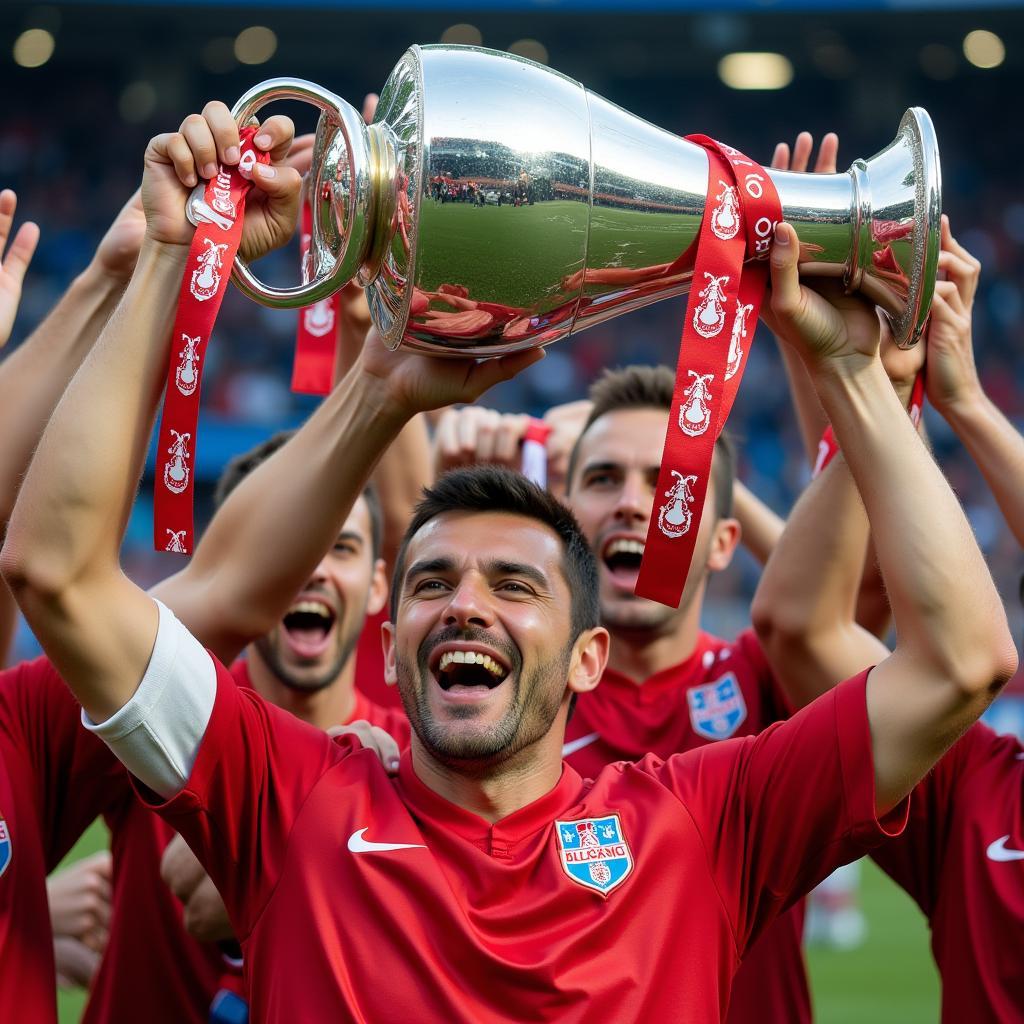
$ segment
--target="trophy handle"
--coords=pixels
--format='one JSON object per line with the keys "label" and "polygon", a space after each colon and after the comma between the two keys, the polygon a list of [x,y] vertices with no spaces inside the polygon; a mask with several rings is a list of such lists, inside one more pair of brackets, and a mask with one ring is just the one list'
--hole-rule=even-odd
{"label": "trophy handle", "polygon": [[293,308],[314,303],[334,293],[355,276],[362,263],[372,232],[371,150],[366,127],[359,113],[347,101],[311,82],[292,78],[281,78],[264,81],[249,90],[235,103],[232,113],[241,128],[264,106],[274,101],[286,99],[308,102],[322,111],[317,126],[309,196],[313,209],[310,252],[310,280],[296,286],[279,289],[259,280],[242,257],[236,259],[232,274],[233,283],[248,297],[273,308]]}

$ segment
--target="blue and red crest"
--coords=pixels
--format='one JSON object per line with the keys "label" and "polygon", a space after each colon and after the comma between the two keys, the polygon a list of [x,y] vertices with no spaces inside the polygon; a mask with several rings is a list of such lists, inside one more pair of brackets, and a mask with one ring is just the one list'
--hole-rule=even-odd
{"label": "blue and red crest", "polygon": [[0,876],[2,876],[10,864],[12,857],[12,844],[9,830],[1,810],[0,810]]}
{"label": "blue and red crest", "polygon": [[612,814],[605,817],[555,822],[559,856],[563,869],[572,880],[585,887],[607,895],[627,878],[633,867],[633,858],[628,844],[623,834],[618,815]]}
{"label": "blue and red crest", "polygon": [[691,688],[687,692],[687,699],[692,727],[697,734],[709,740],[721,740],[731,737],[747,717],[747,708],[736,676],[731,671],[712,683]]}

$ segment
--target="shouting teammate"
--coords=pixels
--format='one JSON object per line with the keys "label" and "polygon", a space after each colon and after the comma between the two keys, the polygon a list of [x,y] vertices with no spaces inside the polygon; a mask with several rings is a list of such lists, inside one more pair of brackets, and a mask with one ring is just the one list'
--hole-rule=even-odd
{"label": "shouting teammate", "polygon": [[[133,491],[132,449],[145,443],[151,396],[132,390],[150,354],[129,340],[156,334],[180,283],[190,231],[182,211],[195,160],[227,159],[238,138],[226,109],[211,107],[187,132],[153,144],[143,191],[149,226],[133,287],[50,422],[22,489],[3,552],[3,571],[21,607],[98,732],[139,779],[141,792],[185,836],[219,887],[246,953],[255,1019],[585,1020],[598,1010],[611,1021],[722,1017],[732,975],[750,943],[777,914],[829,871],[903,827],[906,796],[1015,669],[1016,657],[997,594],[961,510],[900,408],[879,361],[877,313],[857,297],[821,297],[798,283],[796,232],[781,223],[772,254],[773,306],[810,373],[860,488],[889,585],[900,641],[893,654],[760,735],[606,769],[588,784],[560,758],[571,695],[593,691],[607,664],[608,633],[599,625],[596,567],[585,539],[562,506],[518,477],[480,470],[442,480],[414,517],[398,560],[385,643],[388,677],[398,683],[415,735],[394,781],[371,753],[333,741],[241,688],[173,615],[129,581],[118,568],[121,514]],[[479,365],[390,352],[371,337],[342,389],[349,401],[336,427],[350,442],[350,463],[337,484],[354,502],[377,456],[407,419],[427,406],[450,403],[489,375],[496,380],[530,361],[521,355]],[[92,440],[70,460],[63,453],[83,432]]]}

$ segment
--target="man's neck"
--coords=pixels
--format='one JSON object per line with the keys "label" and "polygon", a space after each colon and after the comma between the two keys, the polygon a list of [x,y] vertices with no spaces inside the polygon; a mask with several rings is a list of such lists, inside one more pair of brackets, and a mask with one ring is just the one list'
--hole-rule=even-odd
{"label": "man's neck", "polygon": [[700,633],[700,619],[703,601],[703,585],[679,617],[672,619],[662,627],[650,629],[624,629],[608,626],[611,637],[608,668],[640,685],[653,675],[686,661],[695,651]]}
{"label": "man's neck", "polygon": [[427,751],[414,732],[411,749],[413,769],[421,782],[443,798],[493,824],[544,796],[558,784],[562,771],[561,747],[564,736],[564,719],[560,716],[542,739],[489,772],[464,772],[440,763]]}
{"label": "man's neck", "polygon": [[254,646],[250,646],[247,652],[249,678],[255,690],[265,699],[305,722],[323,730],[347,723],[355,711],[356,699],[354,684],[355,666],[355,655],[350,656],[337,676],[327,686],[314,690],[306,690],[285,685],[270,668]]}

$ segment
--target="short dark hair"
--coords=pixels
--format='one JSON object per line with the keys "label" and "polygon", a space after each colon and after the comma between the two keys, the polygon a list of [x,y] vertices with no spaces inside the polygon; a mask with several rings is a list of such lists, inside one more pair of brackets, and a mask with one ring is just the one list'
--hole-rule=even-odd
{"label": "short dark hair", "polygon": [[[250,473],[287,443],[297,432],[293,429],[277,432],[248,451],[234,457],[227,463],[216,484],[213,497],[214,510],[219,509],[228,496]],[[372,556],[375,560],[381,555],[383,532],[383,516],[379,498],[373,484],[367,484],[362,493],[368,509],[370,523]]]}
{"label": "short dark hair", "polygon": [[[651,408],[670,412],[673,404],[675,379],[671,370],[665,366],[631,365],[625,367],[607,370],[591,387],[589,392],[592,408],[570,455],[567,480],[571,483],[575,472],[581,440],[593,424],[607,414],[623,410]],[[736,471],[736,447],[731,436],[724,430],[715,442],[712,482],[714,487],[716,511],[720,518],[729,517],[732,511],[732,494]]]}
{"label": "short dark hair", "polygon": [[571,596],[571,625],[574,640],[585,630],[596,627],[599,623],[598,577],[596,560],[572,512],[554,497],[519,473],[492,465],[478,465],[454,470],[440,477],[433,486],[424,490],[424,496],[415,508],[397,555],[392,584],[390,616],[395,621],[408,545],[416,534],[429,522],[440,515],[452,513],[507,513],[535,520],[547,526],[560,538],[563,548],[562,568]]}

